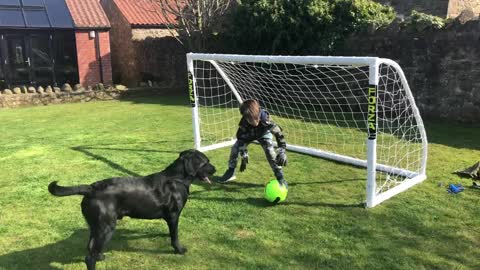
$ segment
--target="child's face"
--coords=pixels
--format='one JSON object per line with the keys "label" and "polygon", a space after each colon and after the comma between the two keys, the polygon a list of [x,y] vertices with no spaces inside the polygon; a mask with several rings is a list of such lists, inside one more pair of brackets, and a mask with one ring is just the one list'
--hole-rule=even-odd
{"label": "child's face", "polygon": [[260,117],[259,116],[257,117],[246,117],[246,120],[250,125],[255,127],[258,126],[258,125],[260,121]]}

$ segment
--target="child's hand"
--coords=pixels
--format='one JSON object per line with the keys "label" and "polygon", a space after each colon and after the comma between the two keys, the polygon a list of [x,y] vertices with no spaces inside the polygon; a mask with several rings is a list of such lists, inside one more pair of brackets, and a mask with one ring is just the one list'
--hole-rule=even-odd
{"label": "child's hand", "polygon": [[248,163],[248,152],[244,151],[246,152],[241,153],[242,160],[241,163],[240,168],[240,172],[243,172],[245,170]]}
{"label": "child's hand", "polygon": [[287,162],[287,157],[284,148],[279,148],[278,153],[276,158],[276,162],[278,166],[287,166],[288,160]]}

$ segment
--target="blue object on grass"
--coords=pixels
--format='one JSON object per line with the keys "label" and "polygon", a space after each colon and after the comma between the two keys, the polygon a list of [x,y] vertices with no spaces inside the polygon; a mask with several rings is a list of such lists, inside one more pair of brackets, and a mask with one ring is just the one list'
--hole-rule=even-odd
{"label": "blue object on grass", "polygon": [[460,184],[456,185],[452,184],[449,184],[449,188],[446,190],[450,193],[456,194],[460,192],[464,191],[464,187]]}

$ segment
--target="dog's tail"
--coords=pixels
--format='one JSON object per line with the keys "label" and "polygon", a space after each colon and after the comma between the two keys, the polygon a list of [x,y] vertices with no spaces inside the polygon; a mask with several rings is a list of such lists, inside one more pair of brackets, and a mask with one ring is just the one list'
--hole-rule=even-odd
{"label": "dog's tail", "polygon": [[68,187],[64,187],[57,185],[57,181],[56,181],[49,183],[48,189],[51,194],[56,196],[60,196],[81,195],[87,195],[91,194],[93,188],[89,185],[83,185]]}

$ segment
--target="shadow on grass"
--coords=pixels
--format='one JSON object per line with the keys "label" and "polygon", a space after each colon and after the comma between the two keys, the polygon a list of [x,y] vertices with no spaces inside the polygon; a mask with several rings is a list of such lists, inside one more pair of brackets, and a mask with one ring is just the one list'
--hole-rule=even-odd
{"label": "shadow on grass", "polygon": [[[223,190],[227,192],[236,191],[241,189],[252,188],[264,188],[264,184],[253,183],[249,183],[233,181],[225,183],[219,183],[220,176],[214,176],[210,178],[214,184],[209,184],[202,182],[193,182],[197,185],[202,186],[206,190],[194,191],[190,194],[196,194],[214,190]],[[356,178],[350,178],[346,179],[342,179],[322,181],[302,182],[297,182],[289,183],[288,186],[291,187],[309,185],[320,185],[336,183],[356,182],[360,181],[364,181],[366,179]]]}
{"label": "shadow on grass", "polygon": [[[79,229],[67,238],[57,242],[40,247],[13,252],[6,254],[0,256],[0,266],[5,267],[1,269],[16,270],[24,270],[28,269],[43,270],[64,269],[54,264],[62,264],[83,263],[87,250],[86,248],[89,235],[88,229]],[[115,231],[112,241],[109,242],[105,250],[106,254],[106,260],[108,261],[110,252],[120,251],[129,252],[142,252],[156,254],[169,253],[174,254],[170,245],[166,246],[161,246],[157,249],[147,249],[140,247],[128,246],[127,242],[132,240],[153,238],[158,237],[168,237],[167,233],[145,233],[122,229]],[[98,261],[97,265],[103,263]]]}
{"label": "shadow on grass", "polygon": [[339,204],[319,202],[294,202],[288,201],[277,204],[271,203],[262,198],[256,198],[251,197],[243,199],[229,198],[217,198],[219,197],[213,198],[191,197],[191,199],[196,200],[212,201],[221,202],[227,202],[244,203],[252,205],[256,207],[262,208],[279,206],[286,205],[296,205],[310,207],[320,207],[343,208],[365,208],[365,203],[343,204]]}
{"label": "shadow on grass", "polygon": [[[262,189],[264,188],[264,184],[238,182],[233,181],[225,184],[215,183],[211,185],[201,182],[193,182],[197,185],[201,186],[205,189],[191,192],[191,196],[188,198],[195,200],[213,201],[222,202],[228,202],[245,203],[262,208],[276,206],[277,204],[270,203],[262,198],[241,198],[215,197],[200,197],[196,195],[206,192],[217,191],[221,190],[225,192],[238,192],[245,189],[249,189],[253,188]],[[336,204],[320,202],[308,202],[288,201],[281,203],[281,205],[294,205],[318,207],[348,208],[357,207],[364,207],[365,203],[345,204]],[[351,179],[330,180],[326,181],[306,182],[289,183],[289,187],[308,185],[320,185],[336,183],[354,182],[363,181],[365,179],[355,178],[349,178]],[[217,183],[220,177],[215,176],[210,179]]]}
{"label": "shadow on grass", "polygon": [[136,104],[152,104],[174,106],[183,106],[188,107],[190,106],[188,94],[184,93],[180,92],[181,91],[175,92],[162,93],[161,90],[156,91],[154,90],[136,90],[134,91],[130,91],[125,94],[121,96],[120,101],[130,102]]}
{"label": "shadow on grass", "polygon": [[[130,151],[131,152],[157,153],[162,153],[179,154],[182,150],[160,150],[148,149],[134,148],[117,147],[121,144],[102,144],[98,145],[87,145],[81,146],[71,147],[72,150],[82,153],[96,160],[98,160],[106,164],[112,168],[122,173],[132,176],[137,177],[142,176],[116,163],[101,155],[94,153],[96,149],[97,150],[117,151],[126,152]],[[149,142],[145,143],[151,146],[157,144],[171,144],[171,141],[160,141],[158,142]],[[185,140],[180,141],[175,141],[175,143],[179,143],[188,142]],[[132,145],[138,146],[141,142],[139,143],[132,143]],[[125,143],[120,145],[126,145]],[[187,150],[186,148],[183,150]]]}
{"label": "shadow on grass", "polygon": [[136,177],[139,177],[140,175],[132,171],[131,171],[124,167],[100,155],[95,154],[87,150],[92,148],[80,147],[71,147],[72,150],[80,152],[96,160],[97,160],[101,161],[109,166],[114,169],[128,175]]}
{"label": "shadow on grass", "polygon": [[475,150],[480,150],[480,124],[469,125],[465,124],[459,124],[444,122],[430,121],[432,122],[426,122],[426,130],[428,142],[431,143],[439,144],[457,148],[465,148]]}

